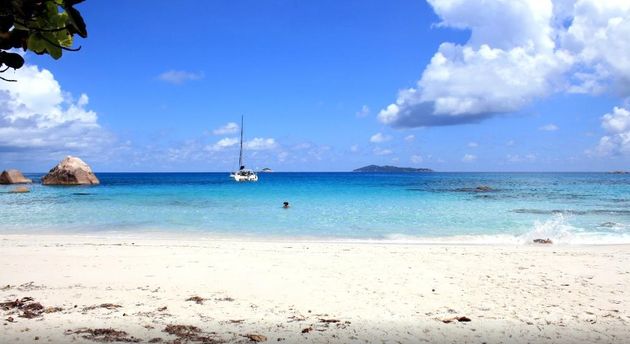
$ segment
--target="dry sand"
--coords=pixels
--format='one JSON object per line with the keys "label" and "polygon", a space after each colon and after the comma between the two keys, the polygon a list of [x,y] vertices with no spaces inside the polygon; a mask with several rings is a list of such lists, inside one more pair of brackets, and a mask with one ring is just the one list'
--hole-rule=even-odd
{"label": "dry sand", "polygon": [[[0,235],[0,302],[24,300],[0,306],[0,343],[126,341],[192,343],[236,342],[248,343],[257,340],[285,343],[315,342],[354,343],[377,342],[399,343],[573,343],[577,342],[626,343],[630,340],[630,246],[457,246],[322,242],[233,240],[228,239],[70,236],[68,235]],[[456,317],[468,317],[470,321],[442,322]],[[197,296],[200,301],[186,300]]]}

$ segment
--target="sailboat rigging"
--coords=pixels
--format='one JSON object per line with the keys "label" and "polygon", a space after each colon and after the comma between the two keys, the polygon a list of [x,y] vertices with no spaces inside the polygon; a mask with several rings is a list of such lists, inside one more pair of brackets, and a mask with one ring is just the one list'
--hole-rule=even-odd
{"label": "sailboat rigging", "polygon": [[230,175],[234,180],[238,182],[245,181],[258,181],[258,176],[254,171],[250,169],[246,169],[243,160],[243,136],[244,126],[243,115],[241,118],[240,147],[239,158],[239,170],[235,172]]}

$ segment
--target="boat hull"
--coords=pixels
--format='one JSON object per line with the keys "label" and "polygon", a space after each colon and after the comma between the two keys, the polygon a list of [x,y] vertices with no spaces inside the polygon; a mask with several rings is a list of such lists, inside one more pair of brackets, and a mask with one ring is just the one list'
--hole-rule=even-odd
{"label": "boat hull", "polygon": [[258,176],[255,174],[250,175],[246,175],[232,174],[231,176],[235,181],[240,182],[254,182],[258,181]]}

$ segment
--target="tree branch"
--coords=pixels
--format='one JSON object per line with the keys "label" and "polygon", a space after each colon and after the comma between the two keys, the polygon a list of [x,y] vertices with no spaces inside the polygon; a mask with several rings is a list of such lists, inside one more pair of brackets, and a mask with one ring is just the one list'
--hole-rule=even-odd
{"label": "tree branch", "polygon": [[0,76],[0,79],[5,81],[8,82],[17,82],[17,80],[4,78],[5,77]]}

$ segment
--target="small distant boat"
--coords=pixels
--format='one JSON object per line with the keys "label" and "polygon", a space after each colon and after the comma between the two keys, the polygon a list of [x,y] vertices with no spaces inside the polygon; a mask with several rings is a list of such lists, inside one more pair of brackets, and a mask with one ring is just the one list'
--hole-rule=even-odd
{"label": "small distant boat", "polygon": [[266,173],[270,173],[274,171],[270,168],[263,168],[260,172]]}
{"label": "small distant boat", "polygon": [[239,159],[239,170],[235,172],[229,176],[238,182],[247,181],[255,182],[258,181],[258,176],[253,170],[245,168],[243,161],[243,117],[242,115],[241,122],[240,148]]}

